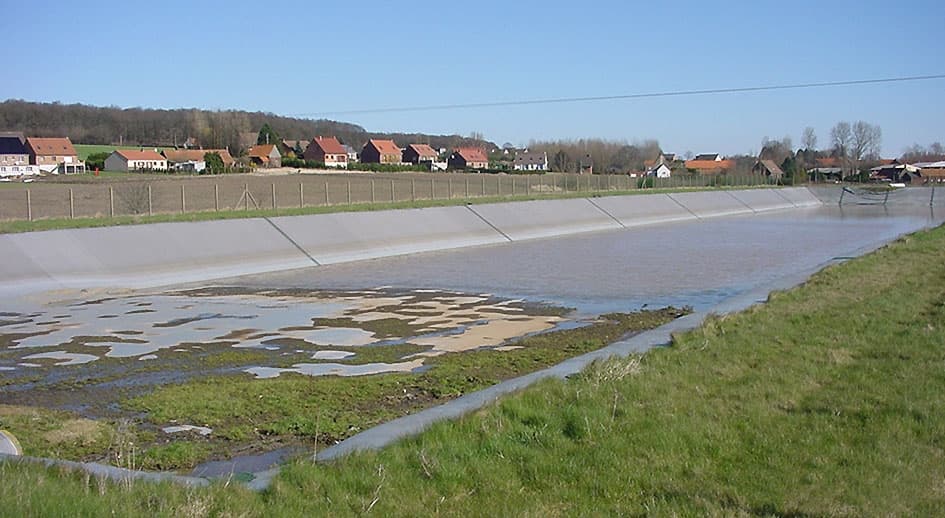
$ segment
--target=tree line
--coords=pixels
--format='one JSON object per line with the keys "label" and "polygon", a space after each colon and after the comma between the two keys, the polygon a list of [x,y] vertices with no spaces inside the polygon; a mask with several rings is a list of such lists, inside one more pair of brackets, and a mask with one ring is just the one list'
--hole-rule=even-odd
{"label": "tree line", "polygon": [[331,120],[313,120],[281,116],[270,113],[232,110],[214,111],[195,109],[160,109],[99,107],[81,104],[42,103],[19,100],[8,100],[0,103],[0,131],[18,131],[30,136],[46,137],[67,136],[75,143],[88,144],[170,147],[183,145],[188,138],[195,138],[199,146],[205,148],[227,148],[235,157],[243,154],[248,146],[253,145],[261,128],[267,124],[283,138],[291,140],[307,140],[316,136],[333,136],[356,149],[360,149],[371,138],[393,139],[402,146],[411,143],[426,143],[437,149],[468,145],[492,148],[493,144],[482,139],[455,135],[437,135],[369,132],[359,125]]}

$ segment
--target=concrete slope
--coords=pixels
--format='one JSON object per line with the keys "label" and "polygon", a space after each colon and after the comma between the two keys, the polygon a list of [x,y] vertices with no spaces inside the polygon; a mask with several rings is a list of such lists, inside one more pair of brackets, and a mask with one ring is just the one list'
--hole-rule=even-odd
{"label": "concrete slope", "polygon": [[780,195],[792,203],[796,207],[812,207],[819,206],[823,204],[807,187],[789,187],[775,191]]}
{"label": "concrete slope", "polygon": [[751,208],[737,199],[728,191],[703,191],[699,192],[671,193],[667,195],[701,218],[715,217],[742,214],[750,214],[754,212]]}
{"label": "concrete slope", "polygon": [[742,203],[756,212],[790,209],[795,208],[794,204],[779,194],[779,190],[763,189],[746,190],[730,191],[730,194]]}
{"label": "concrete slope", "polygon": [[588,200],[578,199],[544,200],[476,205],[468,207],[514,241],[594,231],[623,228],[618,222]]}
{"label": "concrete slope", "polygon": [[31,290],[104,286],[142,287],[309,266],[314,264],[263,218],[189,223],[172,223],[65,230],[0,235],[0,250],[3,254],[2,281],[5,288],[27,288]]}
{"label": "concrete slope", "polygon": [[698,219],[694,214],[665,194],[656,194],[652,195],[641,195],[602,197],[592,200],[595,204],[619,221],[624,227],[629,227],[660,223]]}
{"label": "concrete slope", "polygon": [[305,216],[272,218],[272,222],[320,264],[328,264],[421,252],[507,242],[504,236],[464,206],[398,210],[374,212],[339,213]]}

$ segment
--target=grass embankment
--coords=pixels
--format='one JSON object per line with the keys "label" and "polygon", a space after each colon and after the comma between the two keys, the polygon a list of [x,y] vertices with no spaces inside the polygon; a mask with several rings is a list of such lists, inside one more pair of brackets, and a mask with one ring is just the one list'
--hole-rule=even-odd
{"label": "grass embankment", "polygon": [[438,425],[420,436],[376,453],[362,453],[323,467],[300,461],[286,468],[270,490],[258,495],[220,485],[204,490],[133,483],[130,488],[100,483],[83,475],[10,464],[0,467],[0,507],[14,514],[136,513],[145,510],[151,514],[352,515],[372,511],[381,515],[604,515],[609,514],[810,516],[831,515],[942,515],[945,511],[945,415],[942,401],[945,373],[945,227],[913,235],[871,255],[822,271],[803,287],[771,296],[769,303],[733,316],[712,319],[696,330],[677,337],[673,346],[636,358],[595,365],[575,380],[545,382],[467,418]]}
{"label": "grass embankment", "polygon": [[0,234],[52,230],[119,226],[174,222],[189,222],[287,216],[294,216],[346,212],[360,212],[469,205],[518,201],[579,198],[685,192],[710,190],[763,188],[769,186],[712,187],[636,189],[623,191],[576,192],[541,194],[491,196],[472,198],[434,199],[393,202],[361,203],[315,206],[300,208],[229,210],[166,214],[79,218],[53,218],[32,220],[0,221]]}

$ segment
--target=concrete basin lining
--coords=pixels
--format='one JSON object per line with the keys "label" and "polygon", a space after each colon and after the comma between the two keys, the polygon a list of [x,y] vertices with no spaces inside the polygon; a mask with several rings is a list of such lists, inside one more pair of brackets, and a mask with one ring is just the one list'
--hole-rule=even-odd
{"label": "concrete basin lining", "polygon": [[622,228],[619,223],[588,200],[583,198],[573,199],[539,200],[511,203],[485,204],[470,207],[473,211],[514,241],[574,233]]}
{"label": "concrete basin lining", "polygon": [[696,219],[696,215],[665,194],[604,197],[593,200],[598,206],[616,219],[623,225],[629,227],[650,224]]}
{"label": "concrete basin lining", "polygon": [[822,202],[806,187],[788,187],[777,190],[776,192],[797,207],[810,207],[822,205]]}
{"label": "concrete basin lining", "polygon": [[678,202],[700,218],[724,216],[742,214],[750,214],[754,212],[750,207],[742,202],[728,191],[700,191],[698,192],[685,192],[668,194],[672,199]]}
{"label": "concrete basin lining", "polygon": [[796,208],[793,203],[780,195],[777,190],[761,189],[748,190],[730,191],[730,194],[756,212],[760,212],[772,210],[782,210]]}

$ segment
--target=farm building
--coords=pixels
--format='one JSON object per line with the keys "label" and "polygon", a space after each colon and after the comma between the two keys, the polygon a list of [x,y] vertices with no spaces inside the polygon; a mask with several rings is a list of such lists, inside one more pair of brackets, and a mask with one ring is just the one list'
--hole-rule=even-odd
{"label": "farm building", "polygon": [[455,149],[448,159],[448,167],[451,169],[488,169],[488,157],[482,148],[459,148]]}
{"label": "farm building", "polygon": [[547,152],[526,151],[516,154],[513,163],[513,169],[521,171],[548,171],[548,163]]}
{"label": "farm building", "polygon": [[281,167],[281,154],[275,144],[262,144],[251,147],[248,154],[251,161],[254,165],[266,168],[276,168]]}
{"label": "farm building", "polygon": [[28,137],[25,142],[29,155],[30,164],[37,165],[43,170],[60,173],[74,173],[85,172],[85,163],[79,160],[76,150],[68,137],[60,138],[46,138]]}

